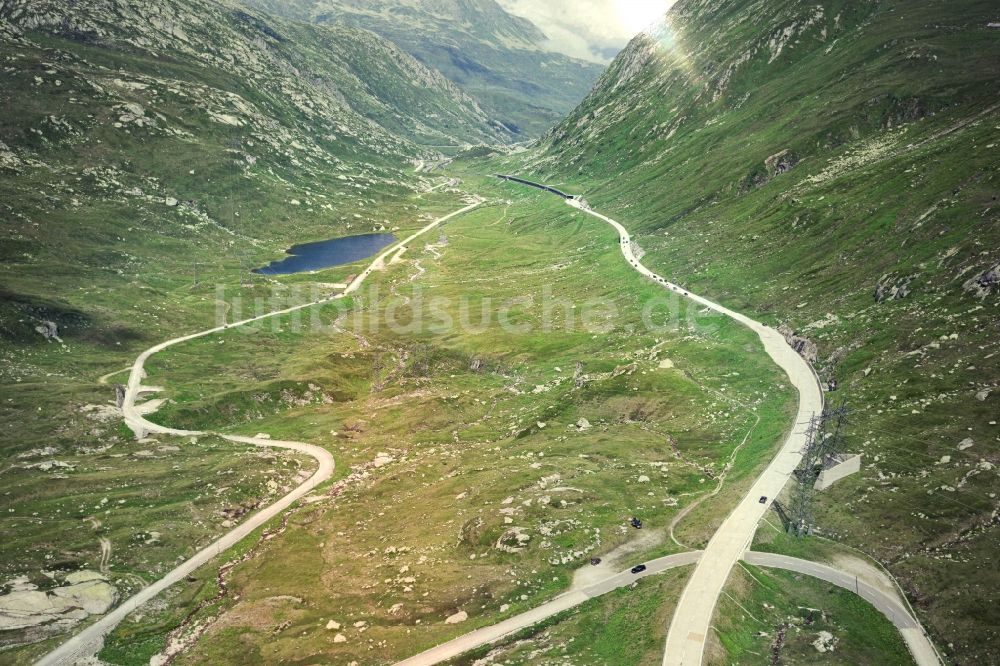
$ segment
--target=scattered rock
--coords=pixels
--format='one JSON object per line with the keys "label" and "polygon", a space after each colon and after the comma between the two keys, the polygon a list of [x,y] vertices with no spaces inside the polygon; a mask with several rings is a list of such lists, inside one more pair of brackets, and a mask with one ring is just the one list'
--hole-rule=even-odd
{"label": "scattered rock", "polygon": [[39,457],[53,456],[59,453],[59,449],[48,445],[47,447],[34,449],[18,454],[17,458],[21,459]]}
{"label": "scattered rock", "polygon": [[591,423],[585,418],[581,418],[576,422],[576,427],[581,431],[585,431],[591,429],[592,427]]}
{"label": "scattered rock", "polygon": [[331,619],[326,625],[326,630],[337,630],[341,629],[341,624]]}
{"label": "scattered rock", "polygon": [[910,276],[903,278],[898,278],[890,274],[886,274],[877,282],[874,296],[876,303],[882,303],[889,300],[900,300],[907,297],[912,292],[911,285],[916,276]]}
{"label": "scattered rock", "polygon": [[337,634],[336,634],[333,640],[334,643],[345,643],[347,642],[347,638],[344,634],[340,633],[339,633]]}
{"label": "scattered rock", "polygon": [[514,527],[506,531],[498,540],[495,545],[495,549],[499,551],[514,554],[523,552],[531,538],[530,534],[526,533],[523,527]]}
{"label": "scattered rock", "polygon": [[974,446],[974,440],[971,438],[965,438],[958,446],[958,451],[964,451]]}

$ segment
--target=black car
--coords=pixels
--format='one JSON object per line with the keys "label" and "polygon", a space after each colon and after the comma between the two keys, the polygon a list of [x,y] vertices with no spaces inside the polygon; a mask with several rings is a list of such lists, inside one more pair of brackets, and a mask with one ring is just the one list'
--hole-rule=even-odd
{"label": "black car", "polygon": [[631,571],[632,574],[638,574],[643,572],[647,570],[646,564],[645,566],[643,563],[632,568]]}
{"label": "black car", "polygon": [[765,496],[761,496],[759,502],[761,504],[766,504],[768,500],[769,499]]}

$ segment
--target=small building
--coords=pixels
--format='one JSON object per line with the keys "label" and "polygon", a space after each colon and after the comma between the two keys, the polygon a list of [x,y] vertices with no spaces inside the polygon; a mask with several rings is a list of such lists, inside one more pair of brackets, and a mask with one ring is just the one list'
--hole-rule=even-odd
{"label": "small building", "polygon": [[862,454],[838,454],[827,458],[814,486],[817,491],[825,490],[837,482],[861,471]]}

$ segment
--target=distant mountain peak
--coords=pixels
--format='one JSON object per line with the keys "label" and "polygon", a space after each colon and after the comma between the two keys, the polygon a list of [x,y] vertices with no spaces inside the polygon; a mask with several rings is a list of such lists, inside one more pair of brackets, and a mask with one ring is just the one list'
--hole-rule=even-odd
{"label": "distant mountain peak", "polygon": [[529,20],[509,13],[495,0],[242,0],[247,4],[274,14],[321,24],[353,26],[371,31],[392,42],[424,64],[440,72],[467,92],[494,121],[524,139],[542,134],[573,108],[586,94],[603,69],[601,65],[574,59],[549,50],[547,36]]}

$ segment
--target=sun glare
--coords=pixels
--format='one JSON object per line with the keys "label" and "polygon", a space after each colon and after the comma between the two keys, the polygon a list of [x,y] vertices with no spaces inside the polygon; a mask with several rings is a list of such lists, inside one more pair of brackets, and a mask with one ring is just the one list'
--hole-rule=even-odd
{"label": "sun glare", "polygon": [[616,0],[617,10],[620,23],[633,34],[639,33],[665,14],[673,3],[673,0]]}

